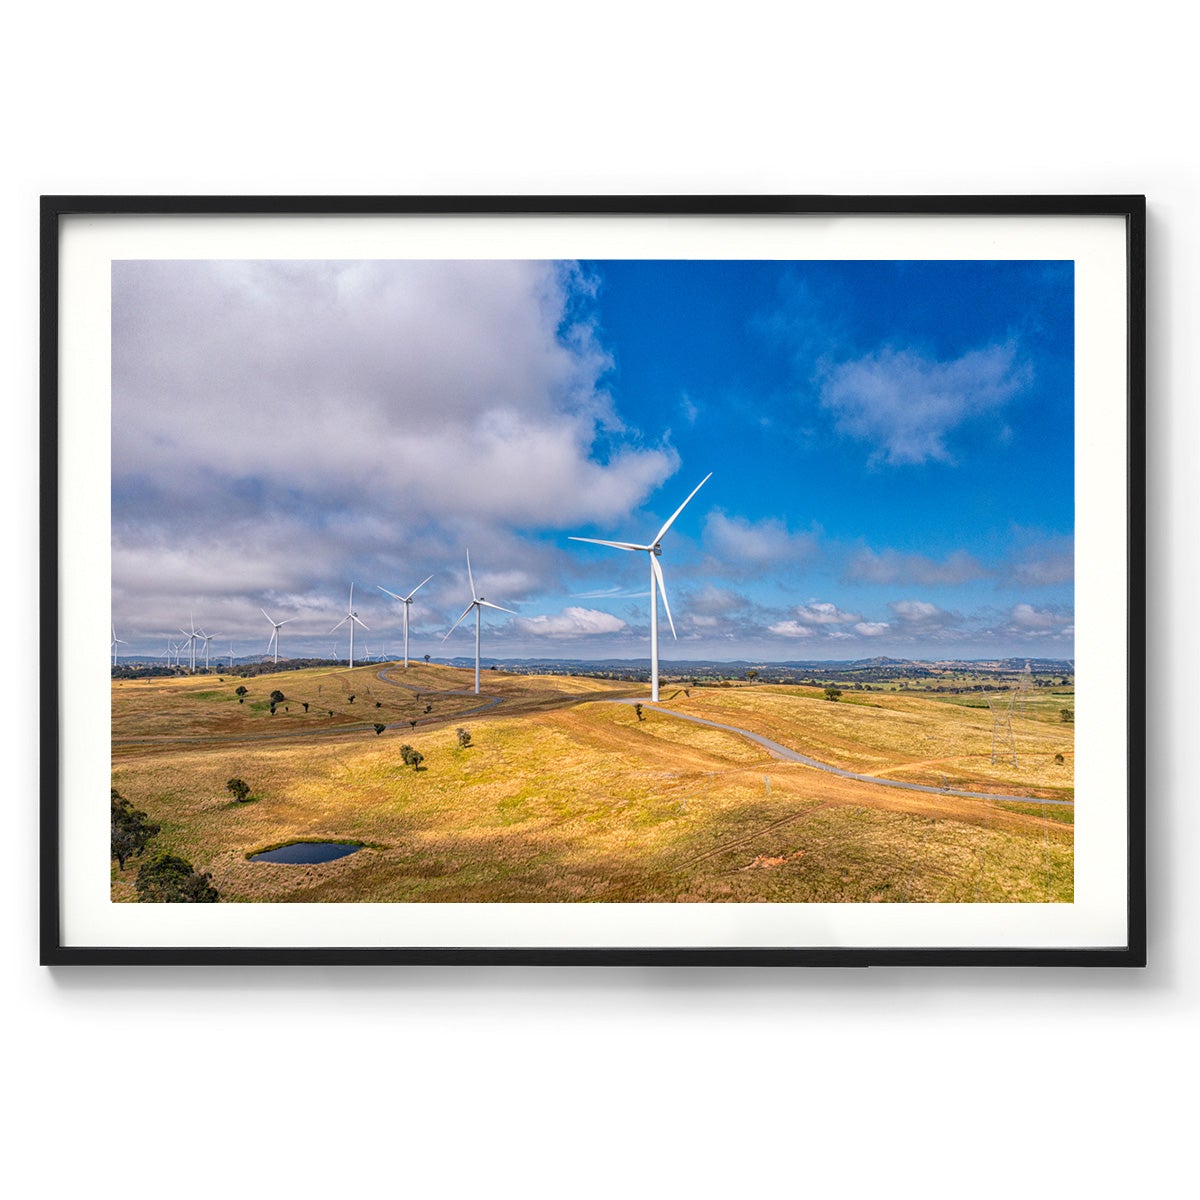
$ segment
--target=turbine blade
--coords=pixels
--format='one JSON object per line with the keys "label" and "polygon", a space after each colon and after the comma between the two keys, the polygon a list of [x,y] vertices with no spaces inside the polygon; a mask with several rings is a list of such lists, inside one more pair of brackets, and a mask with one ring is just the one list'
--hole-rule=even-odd
{"label": "turbine blade", "polygon": [[356,614],[351,614],[352,620],[365,630],[369,628],[361,620]]}
{"label": "turbine blade", "polygon": [[441,640],[445,641],[459,624],[466,618],[475,606],[474,600],[467,608],[450,629],[445,636]]}
{"label": "turbine blade", "polygon": [[645,551],[651,550],[653,546],[573,536],[575,535],[569,535],[569,540],[573,540],[612,547],[630,551],[638,550]]}
{"label": "turbine blade", "polygon": [[469,548],[466,553],[467,566],[471,593],[473,600],[478,598],[473,579],[470,562]]}
{"label": "turbine blade", "polygon": [[378,590],[380,590],[391,597],[399,601],[403,601],[405,598],[379,585],[377,585]]}
{"label": "turbine blade", "polygon": [[297,618],[288,618],[281,622],[277,623],[276,627],[280,628],[284,625],[296,619]]}
{"label": "turbine blade", "polygon": [[410,601],[415,594],[417,590],[432,579],[433,575],[432,574],[419,584],[406,596],[402,598],[405,602]]}
{"label": "turbine blade", "polygon": [[488,601],[482,599],[478,601],[480,605],[513,615],[518,615],[513,611]]}
{"label": "turbine blade", "polygon": [[710,472],[696,487],[663,526],[651,544],[654,545],[658,543],[694,496],[707,481],[711,478],[712,472]]}
{"label": "turbine blade", "polygon": [[273,619],[267,614],[266,614],[265,610],[260,607],[260,611],[268,621],[274,625]]}
{"label": "turbine blade", "polygon": [[350,618],[350,614],[346,614],[348,615],[345,617],[332,628],[329,632],[334,632],[347,622]]}
{"label": "turbine blade", "polygon": [[663,602],[664,607],[673,636],[677,641],[677,636],[671,615],[662,570],[657,557],[652,555],[651,559],[652,567]]}

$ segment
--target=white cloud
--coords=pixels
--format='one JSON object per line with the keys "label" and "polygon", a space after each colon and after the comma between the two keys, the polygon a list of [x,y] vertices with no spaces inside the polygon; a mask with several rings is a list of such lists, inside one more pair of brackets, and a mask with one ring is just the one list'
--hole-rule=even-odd
{"label": "white cloud", "polygon": [[897,465],[918,465],[929,461],[954,462],[948,443],[949,435],[970,420],[1001,409],[1030,379],[1030,370],[1018,362],[1015,344],[1007,343],[969,352],[949,362],[925,357],[912,350],[884,348],[854,360],[843,362],[828,368],[821,383],[820,404],[834,416],[836,432],[872,445],[871,461]]}
{"label": "white cloud", "polygon": [[1009,615],[1009,631],[1032,635],[1073,634],[1073,615],[1054,609],[1039,609],[1027,603],[1021,603],[1014,606]]}
{"label": "white cloud", "polygon": [[886,622],[858,622],[853,627],[855,632],[864,637],[876,637],[887,633],[890,628],[890,624]]}
{"label": "white cloud", "polygon": [[533,617],[520,617],[512,619],[510,624],[518,633],[555,638],[570,638],[617,633],[627,629],[626,622],[607,612],[568,605],[558,614],[545,614]]}
{"label": "white cloud", "polygon": [[742,517],[730,516],[718,509],[708,513],[703,532],[704,547],[716,558],[727,565],[780,566],[813,558],[817,548],[817,536],[813,533],[796,533],[789,530],[783,521],[771,518],[755,522]]}
{"label": "white cloud", "polygon": [[959,623],[961,619],[957,614],[946,611],[931,602],[915,600],[891,601],[888,606],[902,625],[910,627],[918,627],[923,630],[948,627]]}
{"label": "white cloud", "polygon": [[814,636],[813,629],[794,620],[785,620],[768,626],[769,632],[779,636],[791,638],[806,638]]}
{"label": "white cloud", "polygon": [[840,610],[831,602],[810,601],[808,604],[796,607],[797,618],[802,624],[812,626],[827,626],[845,624],[861,621],[861,615]]}
{"label": "white cloud", "polygon": [[877,552],[868,547],[856,551],[848,561],[844,574],[845,581],[859,583],[916,585],[921,586],[958,585],[984,577],[988,574],[987,569],[966,551],[957,551],[940,561],[924,555],[887,549]]}

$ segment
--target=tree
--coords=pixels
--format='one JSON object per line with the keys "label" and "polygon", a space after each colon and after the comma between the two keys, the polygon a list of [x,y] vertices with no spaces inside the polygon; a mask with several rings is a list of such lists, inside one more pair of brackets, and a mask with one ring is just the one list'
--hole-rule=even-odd
{"label": "tree", "polygon": [[410,728],[415,729],[418,723],[418,719],[410,719],[409,724],[410,722]]}
{"label": "tree", "polygon": [[430,661],[430,657],[429,653],[424,655],[424,660],[427,665]]}
{"label": "tree", "polygon": [[239,703],[244,703],[244,699],[249,690],[244,685],[240,685],[235,691],[235,693],[239,699]]}
{"label": "tree", "polygon": [[355,694],[348,694],[348,702],[353,704],[355,698]]}
{"label": "tree", "polygon": [[841,699],[842,691],[834,685],[829,685],[824,688],[824,697],[827,701],[836,702]]}
{"label": "tree", "polygon": [[1062,708],[1060,711],[1060,720],[1064,723],[1073,723],[1073,710],[1068,708]]}
{"label": "tree", "polygon": [[282,703],[286,698],[284,694],[281,690],[275,689],[270,694],[269,698],[273,704]]}
{"label": "tree", "polygon": [[131,802],[122,797],[116,789],[111,788],[111,847],[112,857],[116,858],[122,872],[127,858],[141,855],[152,838],[160,832],[160,826],[148,820],[147,813],[134,809]]}
{"label": "tree", "polygon": [[385,730],[386,726],[381,723],[374,723],[374,729],[377,736],[381,734]]}
{"label": "tree", "polygon": [[213,903],[219,901],[219,891],[210,885],[211,875],[197,873],[189,861],[180,857],[160,852],[139,869],[135,883],[139,902],[172,903],[176,902]]}
{"label": "tree", "polygon": [[229,778],[225,786],[234,796],[237,802],[245,802],[249,795],[250,789],[248,784],[242,779],[238,777]]}
{"label": "tree", "polygon": [[640,703],[635,703],[634,708],[638,721],[644,720],[643,713],[643,705]]}
{"label": "tree", "polygon": [[304,712],[307,713],[309,709],[309,702],[302,702]]}
{"label": "tree", "polygon": [[468,747],[471,742],[471,735],[470,731],[462,727],[456,729],[456,734],[459,747],[464,748]]}
{"label": "tree", "polygon": [[750,683],[754,683],[757,678],[759,673],[757,669],[749,669],[746,673],[746,678]]}
{"label": "tree", "polygon": [[414,752],[413,746],[406,743],[401,745],[400,750],[400,754],[403,762],[407,765],[411,764],[411,759]]}
{"label": "tree", "polygon": [[414,749],[411,753],[408,761],[415,771],[420,769],[420,765],[424,757],[420,752]]}

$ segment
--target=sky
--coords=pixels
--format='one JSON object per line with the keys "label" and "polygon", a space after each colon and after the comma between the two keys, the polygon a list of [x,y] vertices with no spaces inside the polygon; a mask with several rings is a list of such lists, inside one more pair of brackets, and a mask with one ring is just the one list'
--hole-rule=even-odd
{"label": "sky", "polygon": [[439,261],[118,261],[112,273],[112,616],[123,654],[161,654],[190,622],[214,636],[212,654],[262,654],[278,620],[281,655],[346,656],[349,585],[361,620],[355,656],[402,653],[402,609],[378,588],[405,594],[431,574],[411,608],[411,654],[473,656],[473,620],[442,638],[470,601],[466,553],[480,594],[517,615],[484,610],[483,658],[646,659],[650,648],[647,556],[569,540],[570,535],[645,544],[706,475],[712,474],[663,539],[661,560],[676,640],[660,607],[660,659],[753,660],[1073,658],[1074,279],[1072,262]]}

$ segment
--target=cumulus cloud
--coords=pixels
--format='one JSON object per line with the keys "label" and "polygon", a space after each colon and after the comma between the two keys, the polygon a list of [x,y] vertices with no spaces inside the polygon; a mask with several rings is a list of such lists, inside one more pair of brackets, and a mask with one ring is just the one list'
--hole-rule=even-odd
{"label": "cumulus cloud", "polygon": [[941,561],[924,555],[887,549],[878,552],[868,547],[854,552],[846,564],[844,578],[846,582],[891,585],[895,584],[924,586],[955,585],[966,583],[987,576],[988,570],[973,556],[965,551],[956,551]]}
{"label": "cumulus cloud", "polygon": [[910,630],[917,626],[923,631],[947,627],[960,623],[961,619],[958,614],[949,612],[928,601],[913,600],[891,601],[888,606],[892,611],[897,621]]}
{"label": "cumulus cloud", "polygon": [[931,461],[953,463],[948,437],[970,420],[999,410],[1030,382],[1030,369],[1018,361],[1016,345],[1007,343],[972,351],[950,361],[928,358],[912,350],[886,347],[864,356],[827,367],[820,386],[820,404],[833,415],[836,432],[871,445],[871,462],[892,465],[918,465]]}
{"label": "cumulus cloud", "polygon": [[772,518],[756,521],[729,515],[718,509],[708,513],[704,526],[703,539],[706,550],[715,558],[735,569],[738,565],[760,567],[773,564],[779,566],[808,560],[816,554],[818,537],[813,533],[791,532],[783,521]]}
{"label": "cumulus cloud", "polygon": [[834,626],[862,621],[861,615],[840,610],[832,602],[822,602],[814,600],[805,605],[798,606],[795,611],[800,623],[809,626]]}
{"label": "cumulus cloud", "polygon": [[514,617],[510,623],[514,630],[520,633],[537,636],[565,639],[603,634],[619,633],[627,628],[626,622],[607,612],[569,605],[557,614],[544,614],[532,617]]}
{"label": "cumulus cloud", "polygon": [[610,519],[631,511],[676,469],[678,457],[668,446],[645,445],[623,423],[602,383],[611,362],[578,304],[586,286],[579,273],[548,262],[118,262],[113,267],[113,460],[115,493],[134,485],[166,512],[215,495],[241,496],[244,505],[282,497],[317,511],[347,508],[450,520],[458,518],[562,528],[571,523]]}
{"label": "cumulus cloud", "polygon": [[768,625],[769,632],[779,636],[791,638],[808,638],[814,636],[814,629],[795,620],[785,620]]}
{"label": "cumulus cloud", "polygon": [[853,627],[854,632],[864,637],[877,637],[886,634],[890,628],[890,624],[886,622],[858,622]]}
{"label": "cumulus cloud", "polygon": [[1072,583],[1074,579],[1074,551],[1073,538],[1059,537],[1038,540],[1022,548],[1010,566],[1009,575],[1012,583],[1019,587],[1046,587]]}
{"label": "cumulus cloud", "polygon": [[1026,603],[1019,603],[1010,610],[1006,631],[1019,633],[1028,636],[1044,636],[1073,635],[1073,614],[1050,608],[1040,609]]}

